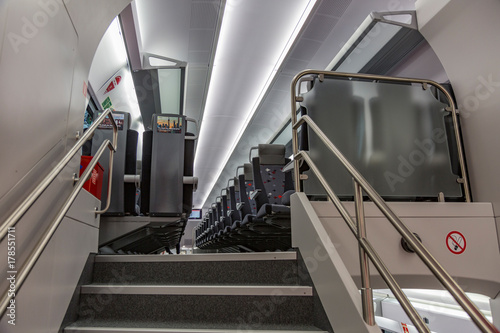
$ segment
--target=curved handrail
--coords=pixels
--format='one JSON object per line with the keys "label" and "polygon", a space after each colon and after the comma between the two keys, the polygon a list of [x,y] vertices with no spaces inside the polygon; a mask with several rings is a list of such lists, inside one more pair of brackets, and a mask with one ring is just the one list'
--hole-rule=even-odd
{"label": "curved handrail", "polygon": [[[340,201],[321,174],[307,153],[303,151],[298,152],[298,129],[302,124],[307,123],[308,127],[315,132],[320,139],[342,164],[353,178],[356,187],[355,194],[356,213],[364,211],[358,206],[363,205],[362,191],[357,189],[358,185],[368,196],[384,215],[398,232],[408,243],[424,263],[467,313],[482,332],[493,333],[499,333],[498,329],[486,319],[473,302],[469,299],[461,288],[391,209],[377,192],[345,157],[320,129],[308,115],[304,116],[298,121],[295,113],[296,104],[299,99],[296,95],[296,84],[303,75],[321,75],[365,78],[377,80],[387,80],[392,81],[425,83],[434,85],[448,97],[452,108],[453,119],[455,124],[456,114],[453,102],[447,91],[434,81],[426,80],[386,77],[375,75],[352,74],[321,71],[306,70],[298,74],[293,80],[291,88],[292,126],[292,139],[294,155],[294,171],[296,191],[301,192],[299,164],[300,160],[305,160],[318,177],[319,181],[357,239],[360,247],[360,262],[363,267],[363,252],[369,256],[384,280],[397,297],[405,311],[420,332],[429,332],[427,327],[409,301],[405,301],[406,297],[375,251],[366,238],[358,232],[356,225]],[[460,137],[458,136],[457,141],[467,201],[471,200],[468,191],[466,175],[460,143]],[[365,318],[369,323],[372,314],[368,314]],[[455,134],[459,136],[458,127],[455,127]],[[364,298],[363,303],[373,300]],[[365,217],[358,216],[358,222]],[[370,287],[362,285],[365,289]]]}
{"label": "curved handrail", "polygon": [[[116,150],[117,138],[117,126],[110,109],[107,109],[94,123],[57,165],[42,181],[14,212],[2,226],[6,232],[13,227],[51,183],[57,175],[67,164],[94,132],[107,116],[109,116],[114,129],[113,144],[108,140],[104,141],[75,185],[72,191],[59,211],[56,216],[22,266],[18,271],[16,277],[16,292],[18,292],[27,277],[58,227],[86,181],[90,176],[93,169],[106,148],[110,148],[110,167],[112,167],[113,154]],[[3,292],[0,302],[0,318],[4,314],[11,299],[16,296],[9,292],[9,288]],[[110,188],[108,188],[108,208],[110,199]],[[107,208],[102,211],[96,211],[96,214],[105,212]],[[112,168],[109,171],[109,179],[112,175]],[[110,179],[108,187],[112,184]]]}

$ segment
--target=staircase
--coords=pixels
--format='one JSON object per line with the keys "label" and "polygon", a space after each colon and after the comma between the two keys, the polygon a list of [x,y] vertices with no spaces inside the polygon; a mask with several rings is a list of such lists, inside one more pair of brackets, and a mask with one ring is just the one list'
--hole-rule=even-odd
{"label": "staircase", "polygon": [[150,255],[100,255],[95,258],[92,284],[82,285],[77,321],[63,329],[65,333],[86,333],[131,332],[135,333],[156,332],[240,332],[244,331],[267,332],[305,332],[332,331],[318,297],[314,296],[312,284],[303,263],[297,261],[297,252],[278,252],[273,253],[215,254],[204,254],[168,256]]}

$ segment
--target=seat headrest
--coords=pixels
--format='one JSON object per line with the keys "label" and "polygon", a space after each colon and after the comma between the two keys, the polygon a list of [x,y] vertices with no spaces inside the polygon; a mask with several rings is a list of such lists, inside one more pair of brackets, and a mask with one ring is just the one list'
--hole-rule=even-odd
{"label": "seat headrest", "polygon": [[234,183],[235,191],[239,191],[239,180],[236,176],[234,179],[233,177]]}
{"label": "seat headrest", "polygon": [[253,181],[253,171],[252,164],[250,163],[245,163],[244,166],[244,172],[245,180],[248,181]]}
{"label": "seat headrest", "polygon": [[261,165],[268,165],[285,164],[285,146],[276,144],[259,144],[258,148],[258,152]]}

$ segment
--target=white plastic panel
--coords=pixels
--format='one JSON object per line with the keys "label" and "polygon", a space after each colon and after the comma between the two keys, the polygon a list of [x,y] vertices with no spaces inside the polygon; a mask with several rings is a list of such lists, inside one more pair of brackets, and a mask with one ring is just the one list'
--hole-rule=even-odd
{"label": "white plastic panel", "polygon": [[[403,203],[393,202],[388,204],[409,228],[420,236],[423,244],[461,286],[466,292],[473,292],[493,297],[500,291],[500,255],[498,251],[499,244],[496,234],[496,227],[491,204],[487,203]],[[403,250],[400,243],[401,237],[374,205],[368,202],[365,206],[365,211],[368,239],[403,288],[438,289],[443,288],[417,256]],[[354,236],[331,202],[311,202],[314,209],[352,276],[359,285],[359,270],[358,247]],[[451,232],[460,233],[466,242],[459,244],[465,248],[461,254],[448,247],[449,236]],[[373,277],[373,288],[387,288],[372,266],[371,271]],[[354,217],[354,203],[345,202],[346,207]]]}
{"label": "white plastic panel", "polygon": [[500,163],[500,155],[498,151],[500,116],[498,109],[500,102],[500,72],[498,64],[498,55],[500,51],[500,45],[497,41],[500,28],[498,17],[500,10],[500,2],[495,0],[486,0],[475,3],[465,0],[417,0],[416,7],[419,24],[419,30],[429,43],[440,60],[452,84],[460,108],[465,151],[468,163],[472,195],[475,200],[493,203],[496,217],[500,216],[500,193],[498,183],[498,167]]}
{"label": "white plastic panel", "polygon": [[[89,253],[97,251],[98,229],[86,223],[95,223],[94,213],[91,208],[96,204],[89,206],[89,194],[85,192],[77,198],[72,208],[73,214],[77,214],[84,221],[78,221],[71,218],[64,218],[53,237],[20,290],[16,294],[16,326],[8,324],[9,317],[3,316],[0,322],[0,331],[7,333],[21,332],[26,333],[50,333],[58,331],[63,319],[76,286],[88,257]],[[87,213],[76,212],[83,210]]]}
{"label": "white plastic panel", "polygon": [[[61,140],[65,140],[67,120],[66,116],[70,103],[77,44],[77,35],[64,7],[58,1],[52,11],[57,13],[53,18],[34,1],[11,1],[7,6],[8,14],[2,23],[8,32],[3,45],[0,66],[0,111],[1,115],[0,130],[3,138],[0,142],[0,156],[2,156],[2,171],[0,175],[0,198],[20,180],[51,149]],[[83,105],[82,107],[82,125],[83,123]]]}

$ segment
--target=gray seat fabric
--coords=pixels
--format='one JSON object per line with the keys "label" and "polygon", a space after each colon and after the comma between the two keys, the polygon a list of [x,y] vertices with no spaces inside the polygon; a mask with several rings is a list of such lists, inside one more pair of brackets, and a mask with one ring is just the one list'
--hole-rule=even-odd
{"label": "gray seat fabric", "polygon": [[291,211],[290,207],[284,205],[264,204],[260,209],[256,216],[258,218],[262,218],[266,216],[271,215],[290,216]]}

